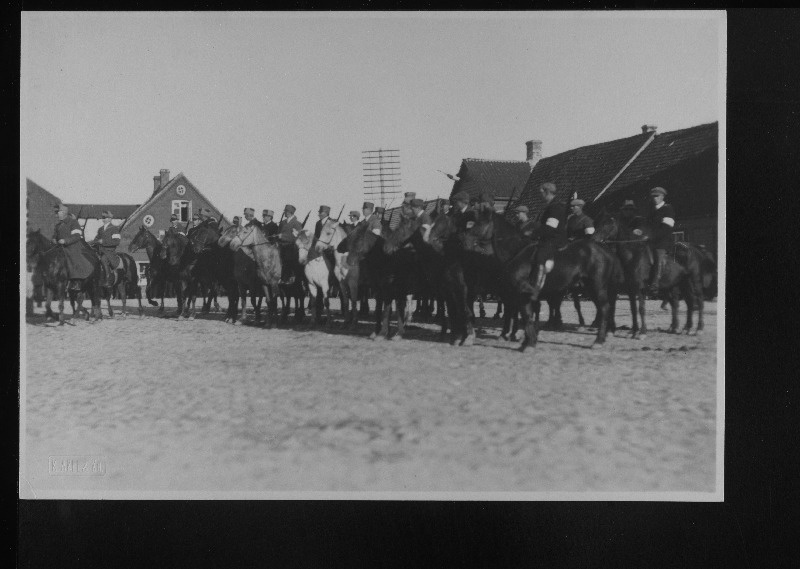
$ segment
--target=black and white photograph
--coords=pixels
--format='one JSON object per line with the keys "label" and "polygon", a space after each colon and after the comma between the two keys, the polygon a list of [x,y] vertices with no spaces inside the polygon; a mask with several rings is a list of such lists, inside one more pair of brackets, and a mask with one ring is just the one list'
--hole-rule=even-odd
{"label": "black and white photograph", "polygon": [[726,14],[720,11],[512,12],[21,12],[20,105],[20,407],[18,496],[22,499],[153,499],[549,501],[724,501]]}

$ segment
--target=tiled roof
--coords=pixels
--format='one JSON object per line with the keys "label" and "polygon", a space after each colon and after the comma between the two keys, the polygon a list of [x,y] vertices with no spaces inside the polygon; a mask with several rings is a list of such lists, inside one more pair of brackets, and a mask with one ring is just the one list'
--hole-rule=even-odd
{"label": "tiled roof", "polygon": [[113,215],[115,219],[127,219],[140,205],[96,204],[66,204],[69,208],[70,212],[74,213],[84,219],[100,219],[103,211],[109,210]]}
{"label": "tiled roof", "polygon": [[26,179],[26,190],[27,194],[26,199],[27,214],[26,223],[26,231],[40,230],[48,238],[52,236],[56,221],[55,208],[62,202],[59,198],[29,179]]}
{"label": "tiled roof", "polygon": [[610,194],[615,191],[644,181],[665,170],[674,166],[679,163],[694,157],[718,145],[718,121],[685,129],[657,134],[654,140],[620,176],[606,192]]}
{"label": "tiled roof", "polygon": [[535,219],[544,208],[545,204],[538,190],[542,183],[553,182],[557,188],[556,200],[565,201],[574,193],[588,203],[598,195],[654,134],[649,132],[626,138],[578,148],[539,160],[531,172],[521,196],[518,205],[526,205],[529,209],[531,217]]}
{"label": "tiled roof", "polygon": [[491,191],[495,197],[509,197],[515,190],[518,197],[531,172],[530,166],[527,161],[511,161],[489,160],[470,158],[464,158],[457,176],[461,179],[455,182],[451,191],[451,196],[460,191],[466,191],[470,197],[477,197],[481,191],[486,190]]}

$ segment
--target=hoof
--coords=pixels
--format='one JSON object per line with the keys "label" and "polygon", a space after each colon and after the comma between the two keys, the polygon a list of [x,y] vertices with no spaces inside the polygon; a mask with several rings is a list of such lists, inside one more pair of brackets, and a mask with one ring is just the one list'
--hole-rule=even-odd
{"label": "hoof", "polygon": [[507,335],[505,334],[500,334],[498,338],[504,341],[509,341],[509,339]]}
{"label": "hoof", "polygon": [[522,353],[523,352],[525,351],[527,347],[527,343],[523,342],[518,348],[518,351]]}
{"label": "hoof", "polygon": [[403,340],[403,336],[399,334],[395,334],[394,336],[389,339],[392,341],[398,341]]}
{"label": "hoof", "polygon": [[373,338],[373,341],[378,342],[382,342],[386,340],[387,339],[383,336],[381,335],[377,335]]}
{"label": "hoof", "polygon": [[233,322],[234,326],[241,326],[245,323],[241,322],[243,321],[237,320]]}
{"label": "hoof", "polygon": [[465,338],[461,344],[463,346],[473,346],[475,337],[471,335]]}
{"label": "hoof", "polygon": [[376,339],[377,335],[375,332],[372,332],[369,337],[369,339],[374,340]]}
{"label": "hoof", "polygon": [[195,320],[195,315],[193,314],[189,316],[186,318],[189,320]]}

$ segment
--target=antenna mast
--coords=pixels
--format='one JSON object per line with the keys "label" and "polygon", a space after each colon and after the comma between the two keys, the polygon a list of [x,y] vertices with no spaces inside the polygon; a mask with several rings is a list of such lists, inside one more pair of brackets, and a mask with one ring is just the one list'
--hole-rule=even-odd
{"label": "antenna mast", "polygon": [[364,196],[374,200],[375,196],[379,196],[379,203],[381,207],[386,207],[387,200],[391,197],[400,194],[401,183],[399,149],[379,149],[362,151]]}

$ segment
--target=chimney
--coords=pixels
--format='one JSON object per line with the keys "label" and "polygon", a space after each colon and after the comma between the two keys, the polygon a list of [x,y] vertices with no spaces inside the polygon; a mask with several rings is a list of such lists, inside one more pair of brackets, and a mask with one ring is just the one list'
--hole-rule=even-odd
{"label": "chimney", "polygon": [[155,176],[153,177],[154,187],[153,192],[154,194],[159,191],[161,183],[161,177],[159,176]]}
{"label": "chimney", "polygon": [[542,141],[538,140],[530,140],[526,142],[527,156],[527,160],[532,170],[536,164],[542,157]]}
{"label": "chimney", "polygon": [[169,181],[169,170],[167,169],[161,169],[160,172],[160,179],[161,183],[160,187],[164,187]]}
{"label": "chimney", "polygon": [[642,134],[648,134],[646,133],[656,132],[657,126],[655,125],[642,125],[641,130],[642,128]]}

